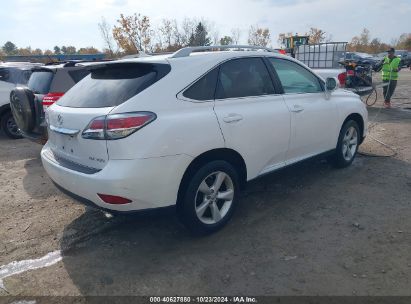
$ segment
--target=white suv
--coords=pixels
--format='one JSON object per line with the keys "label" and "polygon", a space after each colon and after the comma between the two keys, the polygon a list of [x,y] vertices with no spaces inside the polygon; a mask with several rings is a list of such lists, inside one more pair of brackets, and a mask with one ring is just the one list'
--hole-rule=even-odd
{"label": "white suv", "polygon": [[49,140],[41,152],[43,164],[50,177],[63,191],[84,202],[106,210],[124,212],[175,205],[179,216],[189,229],[197,233],[213,232],[222,227],[231,217],[241,189],[249,180],[319,154],[331,151],[334,163],[341,168],[350,165],[366,133],[367,119],[366,108],[357,95],[340,89],[336,90],[336,79],[330,78],[325,82],[304,65],[292,58],[268,51],[233,51],[193,52],[206,47],[182,49],[173,54],[118,61],[90,66],[91,74],[78,83],[48,110]]}

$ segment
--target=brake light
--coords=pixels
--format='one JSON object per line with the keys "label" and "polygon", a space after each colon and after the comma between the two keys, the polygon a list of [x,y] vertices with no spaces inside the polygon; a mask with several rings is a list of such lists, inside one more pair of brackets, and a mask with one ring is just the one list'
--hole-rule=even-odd
{"label": "brake light", "polygon": [[342,72],[344,73],[340,73],[338,76],[338,78],[340,85],[340,87],[344,87],[346,82],[346,76],[347,76],[345,72]]}
{"label": "brake light", "polygon": [[99,193],[97,194],[105,203],[119,205],[128,204],[132,202],[132,200],[128,199],[123,197],[110,195],[104,194],[99,194]]}
{"label": "brake light", "polygon": [[123,138],[128,136],[150,123],[156,119],[156,115],[151,112],[133,112],[134,113],[111,114],[113,115],[101,116],[96,118],[92,120],[82,133],[82,137],[88,139],[104,139],[111,140]]}
{"label": "brake light", "polygon": [[57,92],[51,92],[44,96],[42,101],[43,109],[45,109],[53,104],[59,100],[64,94],[65,93]]}

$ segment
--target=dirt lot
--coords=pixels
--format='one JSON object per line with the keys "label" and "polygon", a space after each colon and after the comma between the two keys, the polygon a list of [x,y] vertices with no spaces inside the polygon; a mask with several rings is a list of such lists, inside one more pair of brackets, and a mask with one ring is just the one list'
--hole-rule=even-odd
{"label": "dirt lot", "polygon": [[[11,141],[0,135],[0,265],[6,265],[14,261],[39,258],[50,252],[61,250],[63,257],[61,261],[49,267],[25,272],[4,278],[4,289],[0,288],[0,295],[259,295],[411,295],[411,111],[404,109],[411,106],[411,71],[402,71],[394,102],[399,107],[389,110],[380,110],[381,102],[369,109],[371,122],[380,122],[371,131],[372,136],[392,146],[397,153],[394,157],[382,158],[359,156],[351,167],[343,170],[335,170],[322,160],[309,161],[251,182],[243,195],[234,218],[224,230],[214,235],[202,238],[191,237],[177,221],[171,208],[151,214],[109,218],[97,211],[87,210],[59,192],[50,181],[42,167],[39,155],[40,147],[25,140]],[[382,154],[391,154],[390,150],[369,138],[361,149]]]}

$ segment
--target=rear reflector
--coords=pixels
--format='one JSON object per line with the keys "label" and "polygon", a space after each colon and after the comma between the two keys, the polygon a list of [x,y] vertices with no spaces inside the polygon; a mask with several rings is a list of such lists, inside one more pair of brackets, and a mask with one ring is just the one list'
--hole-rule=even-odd
{"label": "rear reflector", "polygon": [[119,205],[128,204],[132,202],[132,201],[128,199],[123,197],[110,195],[104,194],[97,194],[105,203]]}
{"label": "rear reflector", "polygon": [[59,100],[64,94],[65,93],[57,92],[53,92],[49,93],[43,97],[42,104],[44,109],[50,106]]}
{"label": "rear reflector", "polygon": [[143,127],[156,119],[156,115],[151,112],[135,112],[131,113],[114,114],[105,116],[98,117],[92,120],[82,133],[82,137],[88,139],[103,139],[110,140],[123,138],[128,136],[132,134]]}

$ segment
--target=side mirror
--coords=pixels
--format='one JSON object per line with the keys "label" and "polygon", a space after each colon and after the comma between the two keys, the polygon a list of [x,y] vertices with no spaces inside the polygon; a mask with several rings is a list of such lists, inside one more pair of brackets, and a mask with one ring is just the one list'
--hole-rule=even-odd
{"label": "side mirror", "polygon": [[337,81],[336,79],[332,77],[328,77],[326,80],[326,91],[332,92],[333,91],[337,89],[338,88]]}

